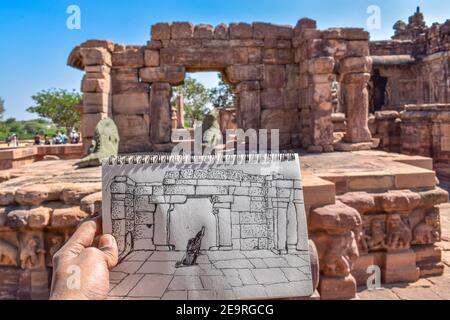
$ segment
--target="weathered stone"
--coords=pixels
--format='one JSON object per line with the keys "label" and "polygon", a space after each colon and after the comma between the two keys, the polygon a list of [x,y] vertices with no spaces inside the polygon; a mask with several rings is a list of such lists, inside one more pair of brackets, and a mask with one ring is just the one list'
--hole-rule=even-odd
{"label": "weathered stone", "polygon": [[80,209],[90,215],[94,215],[101,214],[102,210],[102,192],[97,192],[99,193],[94,193],[87,196],[83,198],[82,199],[80,203]]}
{"label": "weathered stone", "polygon": [[170,30],[170,24],[168,23],[158,23],[154,25],[153,25],[151,29],[151,36],[152,40],[169,40],[170,38],[171,33]]}
{"label": "weathered stone", "polygon": [[216,26],[214,30],[214,38],[216,39],[223,40],[227,40],[229,39],[229,35],[228,26],[225,24],[220,24]]}
{"label": "weathered stone", "polygon": [[263,65],[234,65],[226,68],[226,75],[228,80],[232,83],[238,83],[242,81],[261,80],[263,76]]}
{"label": "weathered stone", "polygon": [[188,39],[193,37],[194,27],[192,23],[186,22],[176,22],[171,24],[171,39]]}
{"label": "weathered stone", "polygon": [[65,185],[60,198],[65,204],[70,205],[79,205],[82,199],[87,196],[97,192],[101,191],[101,185],[97,183],[78,183],[76,184],[69,184]]}
{"label": "weathered stone", "polygon": [[97,124],[103,119],[107,117],[105,113],[98,113],[96,114],[85,114],[82,119],[81,124],[81,128],[84,137],[92,138],[94,135]]}
{"label": "weathered stone", "polygon": [[194,38],[199,39],[212,39],[214,35],[214,28],[212,25],[204,24],[199,24],[201,25],[196,25],[194,29]]}
{"label": "weathered stone", "polygon": [[165,48],[160,50],[160,65],[181,65],[194,70],[215,69],[223,69],[231,64],[233,56],[233,52],[229,50],[224,50],[221,48],[197,48],[182,47],[178,48]]}
{"label": "weathered stone", "polygon": [[26,186],[18,189],[15,194],[15,200],[18,204],[26,206],[28,205],[32,206],[36,206],[40,205],[44,202],[49,201],[55,201],[59,199],[60,194],[64,188],[64,184],[34,184],[36,185]]}
{"label": "weathered stone", "polygon": [[371,195],[365,192],[356,192],[352,193],[347,193],[343,195],[338,197],[339,201],[340,201],[346,205],[351,207],[357,210],[361,214],[363,214],[372,211],[380,210],[382,206],[378,206],[373,195]]}
{"label": "weathered stone", "polygon": [[152,144],[166,144],[171,142],[171,106],[170,102],[171,94],[171,86],[167,83],[162,83],[156,82],[152,84],[151,96],[150,109],[150,113],[152,116],[152,121],[150,129],[150,136]]}
{"label": "weathered stone", "polygon": [[76,227],[84,219],[88,216],[85,212],[81,211],[79,207],[61,207],[63,208],[58,208],[53,211],[51,222],[51,226],[54,228],[65,228]]}
{"label": "weathered stone", "polygon": [[291,39],[293,35],[293,28],[290,26],[283,26],[275,25],[268,23],[262,23],[256,22],[258,23],[253,23],[253,37],[258,39],[269,38]]}
{"label": "weathered stone", "polygon": [[355,229],[362,225],[361,215],[354,209],[340,202],[336,202],[336,204],[323,207],[313,210],[310,215],[309,230],[330,230],[334,232],[339,231],[337,230],[347,231]]}
{"label": "weathered stone", "polygon": [[155,67],[159,66],[159,51],[157,50],[145,50],[144,57],[145,66],[148,67]]}
{"label": "weathered stone", "polygon": [[308,67],[308,71],[312,74],[330,74],[333,72],[334,66],[334,59],[331,57],[322,57],[320,58],[316,58],[309,61]]}
{"label": "weathered stone", "polygon": [[381,202],[382,202],[383,211],[390,212],[407,211],[405,212],[411,211],[419,205],[421,201],[420,195],[409,190],[402,191],[392,191],[388,193],[383,194]]}
{"label": "weathered stone", "polygon": [[10,205],[14,203],[15,195],[17,188],[3,188],[1,189],[0,190],[0,205],[2,206],[6,206]]}
{"label": "weathered stone", "polygon": [[286,82],[286,70],[285,66],[279,65],[265,65],[264,68],[264,78],[261,84],[263,88],[281,88],[285,86]]}
{"label": "weathered stone", "polygon": [[232,39],[249,39],[253,38],[253,30],[252,25],[245,23],[231,23],[229,26],[229,31],[231,40]]}
{"label": "weathered stone", "polygon": [[152,83],[155,82],[166,82],[172,85],[180,85],[184,81],[185,75],[185,68],[181,66],[163,66],[159,67],[148,67],[140,69],[140,77],[143,81]]}
{"label": "weathered stone", "polygon": [[51,216],[52,209],[50,208],[42,207],[38,207],[36,208],[32,208],[29,213],[28,219],[28,223],[30,228],[42,228],[46,227],[49,223]]}
{"label": "weathered stone", "polygon": [[372,69],[372,59],[369,57],[349,57],[340,62],[340,74],[359,73],[370,73]]}
{"label": "weathered stone", "polygon": [[81,57],[82,55],[84,65],[87,66],[104,65],[111,66],[112,64],[111,57],[111,53],[106,50],[107,49],[102,48],[98,47],[100,48],[81,48],[80,51]]}
{"label": "weathered stone", "polygon": [[116,114],[147,114],[150,112],[149,101],[149,93],[134,93],[132,94],[122,94],[113,96],[113,112]]}
{"label": "weathered stone", "polygon": [[16,208],[16,210],[13,210],[7,213],[6,223],[9,227],[14,228],[24,228],[28,226],[28,222],[29,212],[28,208]]}
{"label": "weathered stone", "polygon": [[82,83],[82,91],[86,93],[99,93],[106,92],[110,89],[111,83],[109,80],[105,79],[88,79],[84,77]]}
{"label": "weathered stone", "polygon": [[128,49],[127,47],[126,51],[122,52],[117,52],[113,53],[112,58],[112,63],[114,67],[124,67],[139,68],[144,66],[144,51],[140,48],[132,48]]}

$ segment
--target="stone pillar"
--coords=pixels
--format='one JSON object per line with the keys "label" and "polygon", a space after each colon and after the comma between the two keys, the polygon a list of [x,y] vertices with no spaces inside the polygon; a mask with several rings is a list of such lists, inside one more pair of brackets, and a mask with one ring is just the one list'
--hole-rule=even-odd
{"label": "stone pillar", "polygon": [[350,57],[341,61],[341,80],[344,97],[345,108],[347,113],[347,128],[344,140],[345,142],[354,144],[359,143],[371,142],[372,137],[368,125],[369,99],[367,86],[371,76],[372,60],[368,57]]}
{"label": "stone pillar", "polygon": [[184,116],[184,99],[183,94],[179,94],[177,97],[176,101],[177,109],[177,128],[180,129],[184,129],[184,125],[185,121]]}
{"label": "stone pillar", "polygon": [[310,113],[310,123],[311,145],[307,150],[314,152],[333,152],[333,129],[332,114],[333,110],[332,105],[332,90],[333,80],[334,58],[330,57],[322,57],[311,59],[308,64],[308,72],[310,96],[310,102],[311,106]]}
{"label": "stone pillar", "polygon": [[154,82],[151,87],[150,110],[151,118],[150,139],[152,143],[154,151],[164,151],[162,150],[170,151],[171,133],[172,129],[171,126],[171,106],[170,102],[171,94],[171,84],[164,82]]}
{"label": "stone pillar", "polygon": [[261,113],[260,94],[260,83],[257,81],[245,81],[240,83],[237,87],[236,93],[238,98],[237,119],[238,117],[239,128],[244,130],[253,129],[258,130],[260,127],[260,117]]}
{"label": "stone pillar", "polygon": [[111,84],[111,68],[112,62],[111,53],[107,48],[99,47],[82,47],[80,52],[85,68],[85,75],[83,79],[81,91],[84,93],[83,98],[83,107],[81,127],[81,134],[83,137],[83,147],[86,154],[90,147],[97,123],[104,118],[111,115],[112,109]]}

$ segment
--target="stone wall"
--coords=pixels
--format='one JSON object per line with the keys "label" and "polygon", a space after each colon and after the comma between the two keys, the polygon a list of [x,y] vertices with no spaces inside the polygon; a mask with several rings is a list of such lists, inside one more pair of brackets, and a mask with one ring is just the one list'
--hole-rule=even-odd
{"label": "stone wall", "polygon": [[117,124],[121,138],[120,152],[162,151],[171,149],[171,88],[183,83],[187,72],[206,71],[221,72],[226,82],[234,85],[235,89],[238,127],[242,129],[280,129],[280,147],[300,147],[309,148],[313,151],[332,151],[333,140],[331,114],[332,104],[331,86],[338,73],[345,94],[350,126],[345,139],[352,142],[370,141],[366,117],[368,105],[366,89],[371,65],[369,55],[368,34],[361,29],[331,29],[323,31],[317,31],[315,21],[302,18],[295,27],[274,25],[266,23],[241,23],[221,24],[215,27],[208,25],[195,25],[186,22],[160,23],[151,28],[151,39],[145,46],[125,46],[106,41],[90,40],[73,49],[68,64],[85,71],[82,87],[84,95],[82,110],[82,130],[86,148],[89,143],[96,123],[106,116],[111,116]]}

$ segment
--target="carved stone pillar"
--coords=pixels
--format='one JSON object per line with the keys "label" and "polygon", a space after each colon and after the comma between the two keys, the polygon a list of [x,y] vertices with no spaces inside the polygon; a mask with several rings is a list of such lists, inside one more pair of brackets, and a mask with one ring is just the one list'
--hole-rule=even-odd
{"label": "carved stone pillar", "polygon": [[370,73],[372,66],[372,62],[370,58],[366,57],[350,57],[341,62],[341,76],[342,88],[344,96],[344,102],[346,106],[347,116],[347,130],[344,139],[346,143],[358,143],[371,142],[372,137],[368,125],[369,99],[367,86],[371,76]]}
{"label": "carved stone pillar", "polygon": [[161,82],[154,82],[151,87],[150,109],[151,119],[150,137],[154,151],[161,151],[161,146],[169,145],[171,141],[171,106],[170,102],[171,94],[171,87],[169,83]]}

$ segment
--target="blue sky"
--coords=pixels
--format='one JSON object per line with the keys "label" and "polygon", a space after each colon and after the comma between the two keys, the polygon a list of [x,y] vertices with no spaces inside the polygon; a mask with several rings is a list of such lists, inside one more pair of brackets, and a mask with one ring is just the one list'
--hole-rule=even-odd
{"label": "blue sky", "polygon": [[[66,66],[67,57],[73,47],[88,39],[110,39],[116,42],[130,44],[144,44],[149,40],[150,26],[156,22],[169,21],[190,21],[194,23],[208,23],[213,24],[243,21],[247,22],[260,21],[295,25],[299,18],[308,17],[317,20],[319,29],[342,26],[366,28],[367,8],[371,5],[378,5],[381,10],[381,30],[371,30],[372,39],[388,39],[392,34],[392,26],[399,19],[406,20],[415,10],[416,6],[420,5],[428,23],[443,22],[450,17],[450,1],[446,0],[303,0],[125,0],[0,0],[0,96],[5,99],[7,112],[4,118],[30,119],[36,116],[25,111],[32,103],[30,96],[43,89],[56,88],[74,89],[79,90],[82,72]],[[69,5],[78,5],[81,10],[81,30],[70,30],[65,26],[68,15],[66,11]],[[216,84],[216,74],[198,74],[197,78],[209,87]]]}

